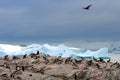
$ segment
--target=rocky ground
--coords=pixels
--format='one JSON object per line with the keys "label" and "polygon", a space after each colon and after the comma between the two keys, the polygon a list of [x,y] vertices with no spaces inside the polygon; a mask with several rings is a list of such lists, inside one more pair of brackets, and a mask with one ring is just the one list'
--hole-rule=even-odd
{"label": "rocky ground", "polygon": [[95,59],[91,60],[87,60],[83,58],[82,58],[79,60],[77,60],[69,58],[59,58],[47,56],[45,57],[38,53],[37,51],[37,53],[29,55],[29,56],[26,55],[18,57],[15,56],[11,58],[6,55],[4,58],[0,58],[0,80],[120,80],[120,64],[117,62],[114,63],[110,62],[110,58],[108,61],[105,61],[101,59],[97,60]]}

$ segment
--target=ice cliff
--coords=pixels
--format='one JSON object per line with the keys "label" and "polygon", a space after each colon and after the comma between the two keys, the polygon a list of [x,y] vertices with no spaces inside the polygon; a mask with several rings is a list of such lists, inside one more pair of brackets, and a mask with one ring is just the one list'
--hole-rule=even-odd
{"label": "ice cliff", "polygon": [[56,46],[52,46],[47,44],[42,45],[36,44],[29,45],[25,47],[22,47],[18,45],[1,44],[0,44],[0,57],[2,57],[6,55],[12,56],[17,55],[22,55],[26,54],[28,55],[32,53],[36,53],[37,51],[41,52],[41,54],[45,56],[48,55],[58,57],[70,57],[76,59],[78,59],[82,57],[89,58],[94,58],[92,57],[99,58],[109,58],[108,53],[108,48],[102,48],[96,51],[92,51],[79,48],[69,47],[66,46],[61,44],[61,45]]}

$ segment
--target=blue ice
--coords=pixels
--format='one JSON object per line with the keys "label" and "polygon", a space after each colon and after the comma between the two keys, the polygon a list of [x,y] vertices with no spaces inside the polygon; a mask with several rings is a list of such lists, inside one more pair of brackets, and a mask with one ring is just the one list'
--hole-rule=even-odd
{"label": "blue ice", "polygon": [[13,52],[5,52],[5,50],[0,47],[0,57],[2,57],[6,55],[12,56],[17,55],[22,55],[26,54],[28,55],[32,53],[36,53],[37,51],[41,52],[41,53],[43,56],[48,55],[58,57],[66,57],[66,58],[70,57],[76,59],[78,59],[82,57],[87,58],[94,58],[92,57],[97,58],[101,58],[106,59],[104,58],[109,58],[108,52],[108,48],[102,48],[96,51],[87,50],[79,48],[74,48],[68,47],[62,44],[57,46],[53,46],[46,44],[42,45],[36,44],[31,44],[33,45],[29,45],[25,47],[23,47],[19,50],[21,51]]}

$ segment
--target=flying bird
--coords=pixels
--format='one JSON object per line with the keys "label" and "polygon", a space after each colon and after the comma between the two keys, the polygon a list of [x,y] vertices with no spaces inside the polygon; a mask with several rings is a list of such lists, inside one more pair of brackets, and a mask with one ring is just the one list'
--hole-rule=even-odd
{"label": "flying bird", "polygon": [[83,9],[88,10],[89,10],[89,8],[93,5],[92,4],[88,5],[88,6],[83,8]]}

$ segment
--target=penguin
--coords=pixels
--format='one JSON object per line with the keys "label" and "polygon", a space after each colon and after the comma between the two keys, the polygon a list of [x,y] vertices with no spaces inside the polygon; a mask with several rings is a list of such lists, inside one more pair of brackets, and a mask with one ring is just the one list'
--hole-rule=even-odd
{"label": "penguin", "polygon": [[25,71],[25,66],[21,66],[22,71]]}
{"label": "penguin", "polygon": [[15,56],[14,55],[12,59],[14,60],[17,59],[21,59],[19,57]]}
{"label": "penguin", "polygon": [[5,55],[4,58],[4,60],[7,60],[8,59],[8,55]]}
{"label": "penguin", "polygon": [[21,69],[20,66],[16,66],[15,70],[16,68],[16,72],[17,71]]}
{"label": "penguin", "polygon": [[39,55],[39,51],[38,50],[36,54]]}
{"label": "penguin", "polygon": [[89,66],[93,64],[92,61],[93,60],[89,60],[87,64],[89,65]]}
{"label": "penguin", "polygon": [[111,59],[110,57],[109,60],[106,61],[109,62],[111,61]]}
{"label": "penguin", "polygon": [[93,57],[93,60],[97,62],[99,61]]}
{"label": "penguin", "polygon": [[103,62],[105,61],[101,58],[99,58],[100,63],[101,62]]}
{"label": "penguin", "polygon": [[96,64],[97,68],[100,69],[100,65],[98,64]]}
{"label": "penguin", "polygon": [[85,60],[83,59],[85,58],[81,57],[82,60]]}
{"label": "penguin", "polygon": [[29,74],[29,76],[32,76],[32,74]]}
{"label": "penguin", "polygon": [[119,63],[117,61],[110,66],[111,67],[115,65]]}
{"label": "penguin", "polygon": [[0,76],[2,79],[3,80],[10,80],[8,74],[3,74]]}
{"label": "penguin", "polygon": [[10,69],[10,64],[9,64],[5,62],[4,65],[4,67]]}
{"label": "penguin", "polygon": [[23,59],[24,59],[28,56],[27,55],[28,54],[23,55]]}

